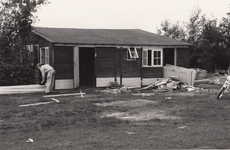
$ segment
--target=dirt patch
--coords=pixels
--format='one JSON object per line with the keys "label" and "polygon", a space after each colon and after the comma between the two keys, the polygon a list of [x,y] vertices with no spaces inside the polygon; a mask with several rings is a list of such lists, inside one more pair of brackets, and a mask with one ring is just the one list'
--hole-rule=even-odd
{"label": "dirt patch", "polygon": [[115,106],[120,107],[137,107],[144,106],[148,104],[153,104],[157,103],[156,101],[152,101],[148,100],[138,99],[138,100],[122,101],[117,101],[105,103],[96,103],[97,106],[102,106],[106,107],[107,106],[112,106],[117,107]]}
{"label": "dirt patch", "polygon": [[135,121],[144,121],[158,119],[162,120],[165,119],[180,119],[179,117],[175,116],[167,115],[167,112],[165,111],[159,110],[152,108],[153,109],[144,107],[147,105],[154,104],[158,103],[156,101],[152,101],[148,100],[138,99],[139,100],[124,101],[120,101],[104,103],[96,103],[97,106],[102,106],[106,107],[109,106],[119,107],[123,107],[130,108],[126,111],[124,112],[120,112],[117,110],[112,111],[114,112],[103,112],[102,114],[102,118],[105,117],[114,117],[118,119],[124,120]]}
{"label": "dirt patch", "polygon": [[101,117],[114,117],[122,120],[137,121],[145,121],[157,119],[161,120],[165,120],[170,119],[170,120],[181,119],[178,117],[174,116],[170,116],[165,113],[165,112],[157,110],[151,110],[153,111],[148,110],[150,111],[139,111],[138,113],[136,110],[134,114],[132,111],[126,112],[120,112],[110,113],[106,114],[106,113]]}

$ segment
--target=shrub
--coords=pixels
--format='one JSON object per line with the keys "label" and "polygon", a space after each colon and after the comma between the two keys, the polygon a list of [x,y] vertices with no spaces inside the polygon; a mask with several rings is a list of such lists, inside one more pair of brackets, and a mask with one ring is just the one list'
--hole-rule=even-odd
{"label": "shrub", "polygon": [[10,47],[4,47],[0,52],[0,86],[15,85],[21,85],[30,84],[34,83],[35,65],[33,57],[34,57],[34,54],[25,49],[14,48]]}

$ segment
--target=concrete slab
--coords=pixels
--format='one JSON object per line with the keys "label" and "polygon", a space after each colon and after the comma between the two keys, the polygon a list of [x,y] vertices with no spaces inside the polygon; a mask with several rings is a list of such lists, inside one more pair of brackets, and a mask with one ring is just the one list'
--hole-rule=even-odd
{"label": "concrete slab", "polygon": [[0,86],[0,94],[13,94],[28,93],[44,93],[45,89],[45,85],[33,84],[35,85],[24,85],[8,86]]}

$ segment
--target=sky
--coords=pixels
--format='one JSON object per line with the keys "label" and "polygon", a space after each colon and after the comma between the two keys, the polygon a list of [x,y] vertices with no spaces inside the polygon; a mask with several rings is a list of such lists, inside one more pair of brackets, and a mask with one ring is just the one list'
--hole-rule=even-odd
{"label": "sky", "polygon": [[178,20],[182,25],[184,21],[185,22],[189,22],[189,19],[192,13],[196,8],[201,8],[202,14],[206,14],[207,18],[216,18],[220,21],[222,17],[226,17],[226,13],[230,11],[230,0],[49,0],[50,4],[41,7],[36,14],[38,17],[39,21],[32,25],[42,27],[72,28],[100,29],[140,29],[151,32],[156,33],[156,28],[160,28],[161,21],[168,20],[175,24]]}

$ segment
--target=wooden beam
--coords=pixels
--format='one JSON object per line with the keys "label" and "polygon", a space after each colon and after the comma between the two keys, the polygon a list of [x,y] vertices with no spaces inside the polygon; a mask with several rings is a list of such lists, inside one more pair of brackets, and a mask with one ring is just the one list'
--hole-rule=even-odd
{"label": "wooden beam", "polygon": [[82,95],[86,93],[72,93],[70,94],[65,94],[51,95],[45,95],[42,97],[55,97],[68,96],[79,95],[83,96]]}
{"label": "wooden beam", "polygon": [[122,75],[123,69],[123,60],[122,47],[120,49],[120,85],[122,85],[122,79],[123,73]]}
{"label": "wooden beam", "polygon": [[117,82],[117,78],[116,80],[117,74],[117,54],[115,48],[114,51],[114,74],[115,82]]}
{"label": "wooden beam", "polygon": [[52,100],[58,103],[60,102],[60,101],[54,98],[51,98]]}
{"label": "wooden beam", "polygon": [[54,103],[54,101],[50,102],[46,102],[36,103],[31,104],[19,105],[19,107],[22,107],[33,106],[47,104]]}

